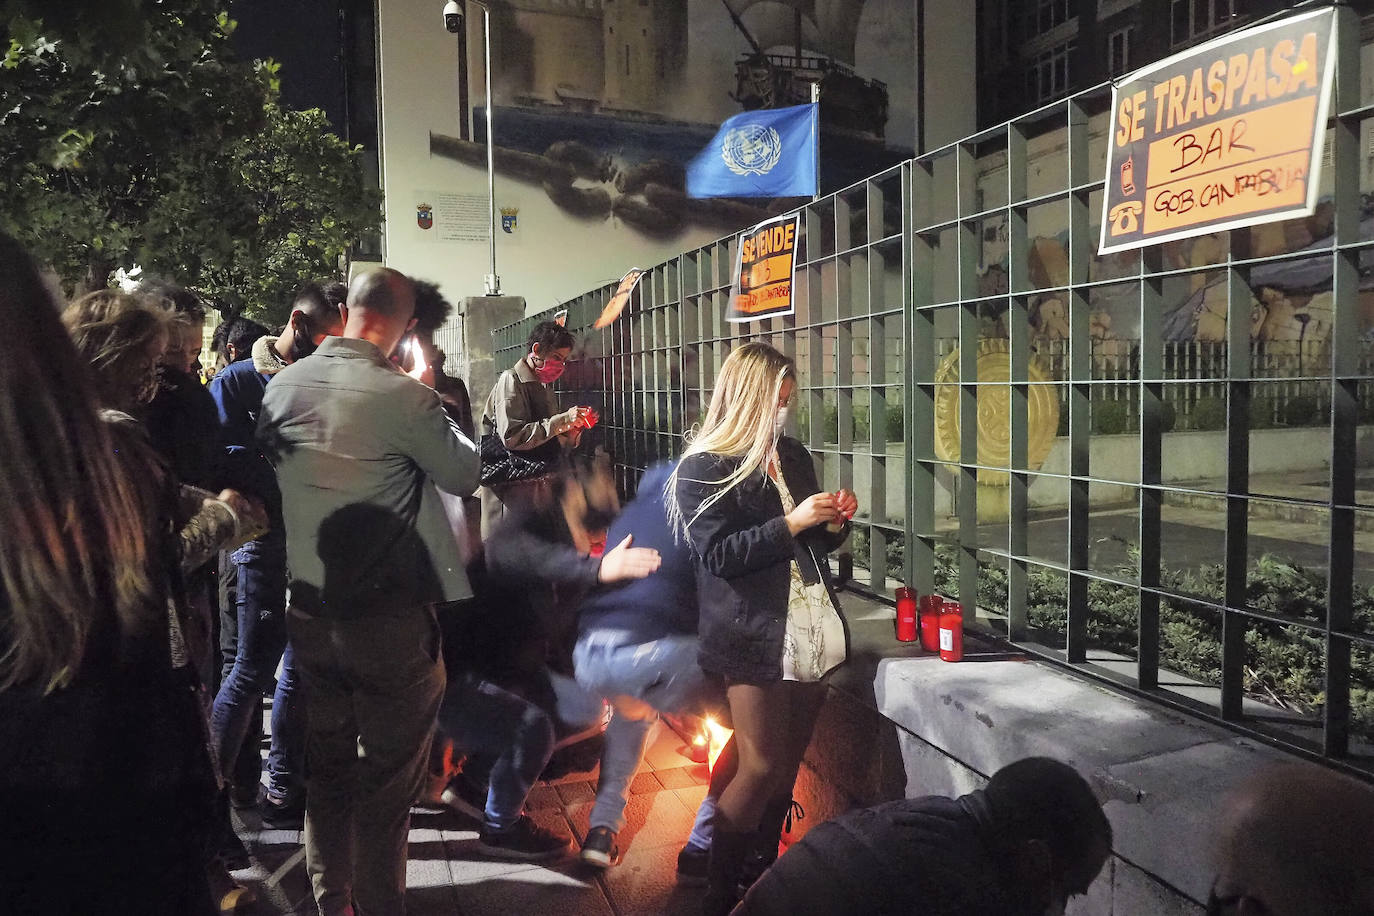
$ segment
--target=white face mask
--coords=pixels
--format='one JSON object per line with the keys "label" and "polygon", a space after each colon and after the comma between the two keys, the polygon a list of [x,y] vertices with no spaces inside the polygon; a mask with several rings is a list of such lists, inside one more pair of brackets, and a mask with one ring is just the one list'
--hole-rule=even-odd
{"label": "white face mask", "polygon": [[775,436],[781,435],[784,431],[790,414],[790,407],[780,407],[774,419],[774,432]]}

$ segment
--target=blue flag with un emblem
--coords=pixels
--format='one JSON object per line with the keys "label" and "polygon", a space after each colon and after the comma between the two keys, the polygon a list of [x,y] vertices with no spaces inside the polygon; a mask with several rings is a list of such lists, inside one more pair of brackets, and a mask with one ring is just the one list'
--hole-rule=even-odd
{"label": "blue flag with un emblem", "polygon": [[690,198],[728,197],[787,197],[816,196],[817,190],[818,105],[808,104],[786,108],[756,110],[737,115],[724,122],[711,144],[689,162],[686,172],[687,193]]}

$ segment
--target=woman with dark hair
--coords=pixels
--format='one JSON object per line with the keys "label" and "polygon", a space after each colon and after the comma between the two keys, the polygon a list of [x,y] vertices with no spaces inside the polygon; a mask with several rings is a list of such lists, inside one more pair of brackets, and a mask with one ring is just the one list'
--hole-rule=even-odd
{"label": "woman with dark hair", "polygon": [[[198,914],[215,912],[204,868],[214,779],[191,677],[179,658],[178,616],[179,582],[175,529],[165,489],[146,484],[158,474],[125,425],[102,422],[95,378],[59,322],[57,309],[33,262],[13,240],[0,234],[0,320],[9,330],[0,337],[0,583],[0,833],[0,885],[6,910],[51,914],[118,912]],[[117,354],[106,348],[98,368],[110,401],[134,402],[150,385],[161,322],[125,312],[120,302],[82,302],[88,314],[107,313],[104,339],[136,341]]]}
{"label": "woman with dark hair", "polygon": [[515,365],[500,375],[484,406],[481,424],[483,466],[481,496],[483,537],[488,536],[508,510],[529,506],[550,505],[554,475],[565,466],[564,454],[579,444],[581,432],[596,422],[595,412],[589,407],[573,407],[559,413],[551,386],[563,373],[576,340],[566,328],[551,320],[538,323],[527,341],[527,351]]}
{"label": "woman with dark hair", "polygon": [[[92,293],[76,301],[61,315],[79,354],[92,369],[98,386],[97,400],[105,408],[101,418],[118,430],[123,453],[136,465],[136,482],[151,494],[157,494],[171,534],[167,543],[175,592],[174,652],[178,667],[187,666],[186,678],[202,701],[201,687],[209,682],[212,653],[212,619],[202,603],[206,582],[201,571],[223,546],[242,544],[250,535],[267,529],[263,508],[230,489],[215,495],[187,486],[159,454],[138,417],[158,392],[157,367],[172,319],[160,305],[148,305],[126,294],[108,290]],[[247,891],[232,884],[227,868],[247,866],[247,853],[235,835],[229,818],[227,794],[219,793],[215,815],[217,858],[209,862],[211,880],[221,900],[243,898]]]}
{"label": "woman with dark hair", "polygon": [[737,901],[737,889],[749,861],[775,859],[783,824],[793,809],[792,788],[825,694],[825,678],[847,658],[847,637],[825,555],[843,543],[858,502],[851,491],[822,492],[810,454],[800,442],[781,433],[797,387],[795,366],[787,357],[762,342],[736,346],[722,364],[705,420],[692,436],[666,490],[670,518],[687,537],[698,560],[700,667],[724,678],[734,731],[733,750],[715,769],[710,793],[718,798],[708,872],[707,916],[727,914]]}

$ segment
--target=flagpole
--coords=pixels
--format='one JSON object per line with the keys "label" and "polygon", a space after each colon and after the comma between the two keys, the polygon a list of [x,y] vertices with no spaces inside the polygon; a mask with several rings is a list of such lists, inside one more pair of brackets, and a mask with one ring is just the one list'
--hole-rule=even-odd
{"label": "flagpole", "polygon": [[819,199],[821,190],[820,181],[820,147],[819,126],[820,114],[819,109],[821,88],[819,81],[811,83],[811,101],[815,108],[813,115],[813,154],[814,172],[816,180],[815,194],[812,201]]}

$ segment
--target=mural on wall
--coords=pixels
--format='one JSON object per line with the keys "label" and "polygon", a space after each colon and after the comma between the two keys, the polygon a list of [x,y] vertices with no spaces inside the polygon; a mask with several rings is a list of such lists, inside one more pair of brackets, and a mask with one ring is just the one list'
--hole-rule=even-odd
{"label": "mural on wall", "polygon": [[[1250,228],[1251,258],[1312,252],[1313,256],[1257,265],[1251,270],[1251,340],[1257,343],[1290,343],[1311,348],[1329,343],[1332,324],[1332,263],[1329,251],[1335,215],[1329,198],[1320,202],[1313,216]],[[1226,232],[1166,243],[1162,247],[1163,269],[1198,271],[1166,278],[1162,288],[1164,313],[1162,335],[1165,342],[1226,342],[1226,283],[1222,268],[1227,258]],[[1092,292],[1091,335],[1099,341],[1132,341],[1138,337],[1138,290],[1134,282],[1096,288]],[[1068,285],[1067,231],[1050,236],[1042,235],[1029,239],[1028,271],[1033,288],[1050,288]],[[1033,337],[1043,340],[1067,340],[1069,333],[1065,294],[1050,292],[1032,297],[1029,314]],[[991,296],[1007,293],[1007,249],[1004,229],[999,225],[984,237],[984,263],[979,272],[979,296]],[[1367,337],[1374,336],[1374,253],[1360,253],[1360,331]],[[1136,271],[1136,253],[1128,252],[1093,257],[1088,280],[1126,279]],[[1374,237],[1374,199],[1363,201],[1361,236]]]}
{"label": "mural on wall", "polygon": [[[809,102],[812,84],[821,85],[821,176],[823,191],[842,187],[910,157],[915,115],[913,7],[902,0],[507,0],[492,5],[495,162],[497,173],[540,187],[561,210],[593,223],[614,220],[650,237],[670,238],[691,225],[728,232],[795,206],[798,200],[692,200],[685,195],[684,164],[709,143],[722,120],[741,111]],[[486,168],[485,115],[474,91],[473,141],[431,131],[430,154]],[[481,42],[468,50],[480,85]]]}

